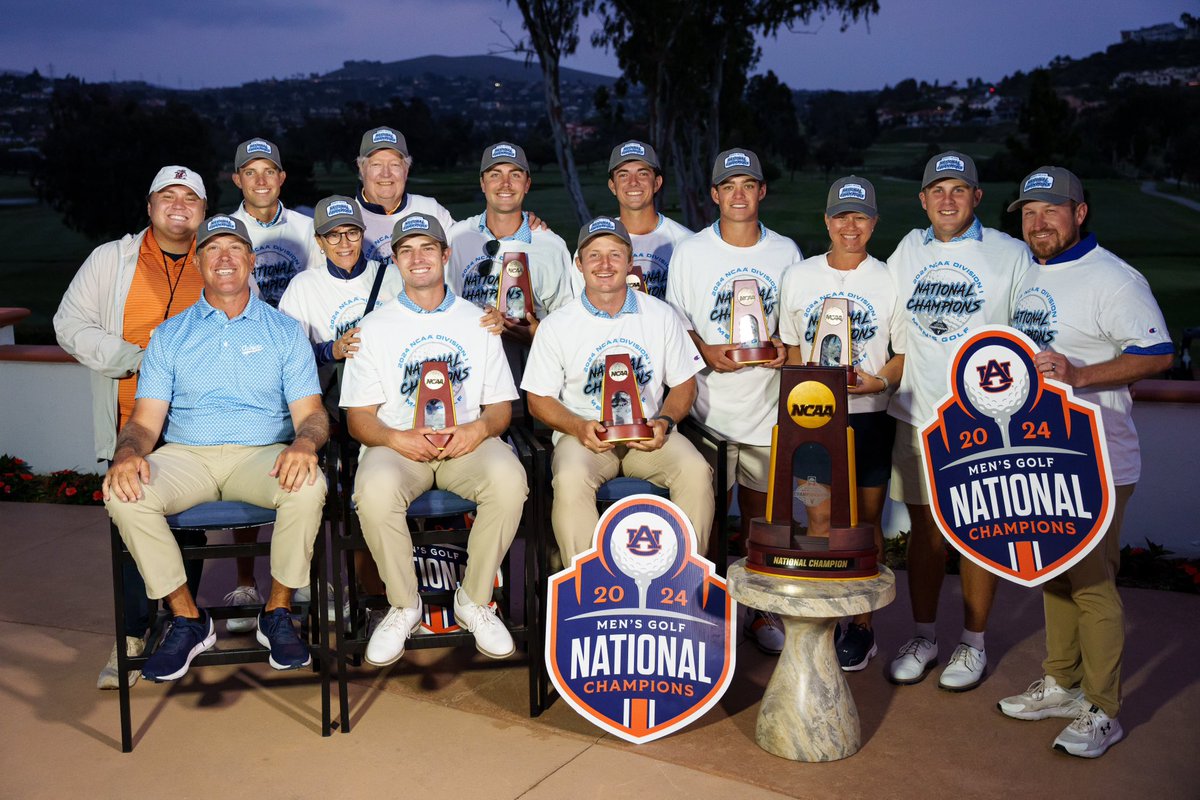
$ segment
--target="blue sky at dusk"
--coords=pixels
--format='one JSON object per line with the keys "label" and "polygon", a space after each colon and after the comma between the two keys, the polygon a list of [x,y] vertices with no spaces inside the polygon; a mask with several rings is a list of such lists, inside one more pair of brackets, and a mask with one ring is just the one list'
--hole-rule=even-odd
{"label": "blue sky at dusk", "polygon": [[[72,74],[94,81],[141,79],[171,87],[193,88],[234,85],[251,80],[330,71],[350,59],[391,61],[431,54],[466,55],[497,52],[505,41],[496,23],[515,36],[521,34],[520,14],[502,0],[356,0],[259,0],[253,4],[227,0],[187,3],[122,0],[112,3],[71,0],[50,0],[25,6],[0,26],[0,68]],[[881,13],[842,32],[836,18],[764,41],[760,72],[771,68],[794,89],[875,89],[908,77],[943,83],[975,77],[993,81],[1013,72],[1044,65],[1056,55],[1085,56],[1119,40],[1120,30],[1178,20],[1181,12],[1197,13],[1195,0],[1095,0],[1087,5],[1049,0],[1008,0],[1004,2],[960,0],[881,0]],[[566,65],[615,76],[619,70],[612,55],[590,47],[587,36],[596,23],[584,19],[581,49]]]}

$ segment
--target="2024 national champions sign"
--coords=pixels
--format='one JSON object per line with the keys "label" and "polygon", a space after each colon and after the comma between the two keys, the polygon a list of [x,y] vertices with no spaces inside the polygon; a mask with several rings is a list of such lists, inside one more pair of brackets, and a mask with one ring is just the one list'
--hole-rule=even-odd
{"label": "2024 national champions sign", "polygon": [[1002,326],[986,326],[961,345],[950,366],[951,393],[940,402],[937,415],[922,431],[924,461],[935,519],[945,538],[964,556],[997,575],[1025,586],[1036,586],[1066,571],[1097,545],[1107,529],[1113,512],[1114,490],[1099,407],[1075,397],[1070,386],[1043,377],[1034,366],[1035,343],[1020,331]]}
{"label": "2024 national champions sign", "polygon": [[649,494],[629,496],[609,507],[599,521],[592,549],[576,556],[570,567],[550,577],[546,658],[553,686],[578,713],[606,731],[634,743],[648,742],[674,732],[701,716],[721,698],[732,679],[735,663],[733,624],[736,605],[711,563],[697,554],[695,530],[683,512],[670,501]]}

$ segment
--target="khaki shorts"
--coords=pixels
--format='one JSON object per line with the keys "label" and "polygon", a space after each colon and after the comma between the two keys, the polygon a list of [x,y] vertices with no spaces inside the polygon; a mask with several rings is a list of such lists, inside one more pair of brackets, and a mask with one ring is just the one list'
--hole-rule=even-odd
{"label": "khaki shorts", "polygon": [[895,501],[913,505],[930,505],[930,496],[921,454],[920,432],[916,427],[897,420],[892,455],[891,477],[889,495]]}
{"label": "khaki shorts", "polygon": [[[751,490],[766,493],[770,482],[770,446],[759,446],[729,442],[727,446],[727,491],[733,487],[735,483]],[[704,441],[700,448],[710,463],[715,463],[716,452],[711,443]]]}

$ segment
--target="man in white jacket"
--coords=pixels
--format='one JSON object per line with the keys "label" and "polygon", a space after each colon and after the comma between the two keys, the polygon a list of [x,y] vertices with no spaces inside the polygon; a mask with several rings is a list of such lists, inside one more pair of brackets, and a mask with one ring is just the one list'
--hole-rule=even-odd
{"label": "man in white jacket", "polygon": [[[82,265],[64,295],[53,321],[58,344],[91,371],[96,460],[109,461],[113,456],[119,426],[131,415],[141,361],[154,326],[191,306],[199,297],[203,284],[195,264],[195,237],[206,211],[206,189],[200,176],[186,166],[164,166],[151,182],[147,198],[148,228],[97,247]],[[125,571],[125,643],[128,656],[142,655],[149,621],[145,587],[135,567]],[[99,689],[118,689],[115,644],[108,662],[96,682]],[[189,583],[198,584],[200,562],[190,562]],[[128,684],[136,682],[138,672],[128,673]]]}

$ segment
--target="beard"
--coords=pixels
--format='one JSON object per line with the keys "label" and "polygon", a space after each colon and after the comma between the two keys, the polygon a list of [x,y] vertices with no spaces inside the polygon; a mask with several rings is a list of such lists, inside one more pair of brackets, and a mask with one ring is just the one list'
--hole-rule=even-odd
{"label": "beard", "polygon": [[[1035,257],[1043,261],[1056,257],[1071,247],[1079,241],[1078,231],[1070,242],[1066,241],[1061,233],[1055,229],[1032,231],[1027,243]],[[1053,234],[1047,238],[1041,239],[1034,239],[1033,235],[1046,232]]]}

